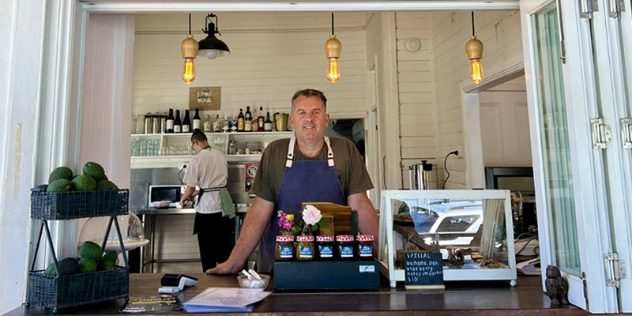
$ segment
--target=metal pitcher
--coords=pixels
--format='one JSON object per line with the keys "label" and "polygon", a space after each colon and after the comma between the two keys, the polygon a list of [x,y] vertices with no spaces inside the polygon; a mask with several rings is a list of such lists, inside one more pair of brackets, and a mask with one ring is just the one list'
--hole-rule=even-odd
{"label": "metal pitcher", "polygon": [[437,183],[438,179],[436,173],[436,168],[433,168],[433,164],[427,162],[427,160],[421,160],[421,164],[416,164],[409,166],[409,181],[411,190],[422,190],[437,189]]}
{"label": "metal pitcher", "polygon": [[281,114],[275,113],[276,130],[279,131],[287,131],[287,129],[288,119],[289,115],[285,113],[279,113]]}

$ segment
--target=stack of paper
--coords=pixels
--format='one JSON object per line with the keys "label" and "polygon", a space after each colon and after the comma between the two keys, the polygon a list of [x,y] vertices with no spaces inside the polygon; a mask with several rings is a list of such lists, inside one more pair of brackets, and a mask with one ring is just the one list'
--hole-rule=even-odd
{"label": "stack of paper", "polygon": [[272,293],[254,289],[230,288],[209,288],[204,291],[190,300],[184,303],[184,308],[186,312],[248,312],[253,310],[254,304],[265,298]]}

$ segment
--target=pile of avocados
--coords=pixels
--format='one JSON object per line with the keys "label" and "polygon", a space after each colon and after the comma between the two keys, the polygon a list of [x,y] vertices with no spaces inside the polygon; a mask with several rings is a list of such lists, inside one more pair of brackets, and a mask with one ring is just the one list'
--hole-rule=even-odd
{"label": "pile of avocados", "polygon": [[[69,257],[58,262],[59,276],[64,276],[82,273],[88,273],[98,271],[105,271],[112,270],[116,268],[117,253],[114,251],[109,251],[104,254],[100,246],[93,242],[89,241],[84,243],[80,249],[80,257],[75,258]],[[56,276],[56,272],[54,263],[51,263],[43,274]]]}
{"label": "pile of avocados", "polygon": [[104,190],[114,190],[119,189],[113,182],[109,181],[102,166],[94,162],[87,162],[83,167],[83,175],[74,175],[71,169],[64,166],[54,169],[49,176],[48,186],[46,188],[47,192],[87,191]]}

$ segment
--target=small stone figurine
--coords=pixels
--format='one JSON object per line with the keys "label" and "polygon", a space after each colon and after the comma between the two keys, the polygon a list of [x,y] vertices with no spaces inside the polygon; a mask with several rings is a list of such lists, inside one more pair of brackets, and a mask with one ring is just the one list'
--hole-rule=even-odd
{"label": "small stone figurine", "polygon": [[567,305],[568,303],[567,298],[568,288],[568,284],[566,280],[561,275],[560,270],[556,267],[552,265],[548,265],[546,271],[546,275],[547,279],[545,281],[546,290],[546,294],[550,297],[552,304],[558,305],[562,304]]}

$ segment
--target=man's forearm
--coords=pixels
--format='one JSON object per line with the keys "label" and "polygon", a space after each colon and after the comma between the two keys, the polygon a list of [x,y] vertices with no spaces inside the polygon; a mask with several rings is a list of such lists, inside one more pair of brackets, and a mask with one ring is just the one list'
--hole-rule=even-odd
{"label": "man's forearm", "polygon": [[374,254],[377,254],[377,248],[379,248],[378,233],[379,235],[379,226],[377,213],[365,193],[358,193],[348,197],[348,205],[358,212],[358,226],[360,233],[374,236]]}
{"label": "man's forearm", "polygon": [[192,195],[195,191],[195,187],[189,186],[188,185],[181,197],[181,201],[186,201],[189,197],[193,196]]}
{"label": "man's forearm", "polygon": [[228,260],[233,267],[242,267],[244,264],[259,242],[267,226],[274,207],[273,203],[257,197],[248,212],[241,229],[239,238]]}

